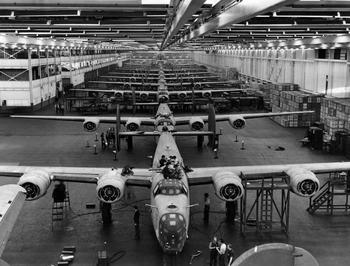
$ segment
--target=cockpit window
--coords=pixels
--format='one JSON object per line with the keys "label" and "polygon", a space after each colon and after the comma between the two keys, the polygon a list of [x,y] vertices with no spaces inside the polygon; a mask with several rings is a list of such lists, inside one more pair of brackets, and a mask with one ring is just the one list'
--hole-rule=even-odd
{"label": "cockpit window", "polygon": [[163,195],[176,195],[183,194],[187,195],[188,194],[188,190],[187,189],[181,180],[174,180],[171,179],[167,180],[161,180],[156,186],[153,191],[154,196],[156,196],[160,194]]}

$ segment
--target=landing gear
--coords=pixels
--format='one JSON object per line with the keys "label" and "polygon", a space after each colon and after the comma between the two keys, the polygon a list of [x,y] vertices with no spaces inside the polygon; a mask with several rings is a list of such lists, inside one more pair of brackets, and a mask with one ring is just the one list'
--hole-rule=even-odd
{"label": "landing gear", "polygon": [[133,141],[132,136],[128,136],[127,139],[127,144],[128,150],[132,150],[133,146]]}
{"label": "landing gear", "polygon": [[200,148],[198,149],[202,148],[202,147],[204,140],[204,136],[202,135],[198,135],[197,138],[197,148]]}

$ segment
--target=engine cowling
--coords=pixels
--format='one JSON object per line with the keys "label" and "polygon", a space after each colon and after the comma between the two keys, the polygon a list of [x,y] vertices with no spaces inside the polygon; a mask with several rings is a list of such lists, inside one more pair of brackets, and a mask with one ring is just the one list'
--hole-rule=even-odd
{"label": "engine cowling", "polygon": [[141,100],[147,100],[148,98],[148,94],[146,93],[141,93],[140,96]]}
{"label": "engine cowling", "polygon": [[292,191],[296,194],[300,196],[307,197],[313,196],[319,189],[320,188],[320,184],[318,179],[314,173],[310,171],[303,168],[294,167],[286,171],[286,173],[290,178],[290,184]]}
{"label": "engine cowling", "polygon": [[159,93],[159,102],[162,103],[167,103],[169,100],[169,95],[167,93],[163,92],[161,93]]}
{"label": "engine cowling", "polygon": [[186,93],[184,92],[180,92],[178,95],[179,98],[181,99],[185,99],[186,97]]}
{"label": "engine cowling", "polygon": [[203,129],[204,127],[204,121],[202,119],[198,118],[191,118],[189,122],[190,128],[192,130],[198,131]]}
{"label": "engine cowling", "polygon": [[99,119],[93,118],[89,118],[84,121],[83,126],[84,130],[88,132],[93,132],[97,130],[99,126],[99,122],[100,123]]}
{"label": "engine cowling", "polygon": [[237,175],[231,172],[226,171],[224,172],[219,172],[215,174],[212,178],[213,181],[216,194],[220,199],[227,201],[234,201],[238,199],[242,196],[244,192],[241,180]]}
{"label": "engine cowling", "polygon": [[201,84],[199,83],[195,83],[194,86],[195,89],[200,89],[201,88]]}
{"label": "engine cowling", "polygon": [[126,125],[125,125],[128,131],[135,131],[139,130],[141,123],[140,119],[134,118],[129,118],[126,123]]}
{"label": "engine cowling", "polygon": [[26,191],[26,199],[29,200],[34,200],[39,198],[46,194],[47,190],[48,189],[51,182],[50,176],[47,172],[40,170],[33,170],[22,175],[19,180],[18,185],[22,186]]}
{"label": "engine cowling", "polygon": [[102,201],[106,203],[113,203],[117,201],[123,197],[124,193],[125,185],[125,181],[126,179],[121,176],[120,173],[113,169],[104,175],[98,180],[96,189],[98,198]]}
{"label": "engine cowling", "polygon": [[114,96],[119,99],[123,97],[123,93],[119,91],[118,91],[116,92],[115,92]]}
{"label": "engine cowling", "polygon": [[203,93],[202,91],[202,96],[206,98],[212,97],[211,96],[211,92],[209,91],[204,91]]}
{"label": "engine cowling", "polygon": [[246,123],[245,119],[243,117],[237,116],[230,116],[229,119],[229,124],[235,129],[243,129],[245,127]]}

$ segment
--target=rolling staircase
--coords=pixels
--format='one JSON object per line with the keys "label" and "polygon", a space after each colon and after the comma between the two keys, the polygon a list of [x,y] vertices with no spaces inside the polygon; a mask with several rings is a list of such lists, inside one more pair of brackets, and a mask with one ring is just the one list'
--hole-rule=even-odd
{"label": "rolling staircase", "polygon": [[322,185],[317,195],[310,197],[309,202],[309,206],[307,210],[310,214],[314,214],[318,210],[326,210],[327,214],[333,215],[334,211],[343,211],[347,214],[350,209],[349,199],[350,193],[349,186],[348,182],[349,174],[343,173],[331,173],[329,179],[326,183]]}
{"label": "rolling staircase", "polygon": [[311,203],[307,209],[307,211],[311,214],[312,214],[327,202],[329,202],[330,201],[332,197],[332,193],[330,189],[331,188],[331,184],[330,181],[328,181],[321,187],[319,195],[317,195],[314,199],[310,198],[310,201]]}

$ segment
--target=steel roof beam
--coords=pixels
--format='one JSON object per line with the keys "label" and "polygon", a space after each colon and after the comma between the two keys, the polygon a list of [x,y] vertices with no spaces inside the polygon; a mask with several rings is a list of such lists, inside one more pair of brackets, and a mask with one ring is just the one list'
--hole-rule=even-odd
{"label": "steel roof beam", "polygon": [[177,9],[176,14],[172,21],[170,28],[168,29],[168,33],[165,37],[161,46],[162,49],[168,46],[173,36],[177,34],[179,29],[183,27],[184,25],[192,16],[194,14],[201,8],[205,1],[206,0],[184,0],[178,5],[180,5]]}
{"label": "steel roof beam", "polygon": [[249,19],[259,14],[263,14],[272,10],[274,10],[282,6],[290,4],[297,0],[266,0],[262,1],[250,0],[242,0],[240,3],[238,0],[237,4],[230,7],[226,10],[209,21],[203,24],[197,29],[192,30],[189,34],[180,39],[180,43],[196,38],[208,33],[224,27],[234,23],[238,23]]}

